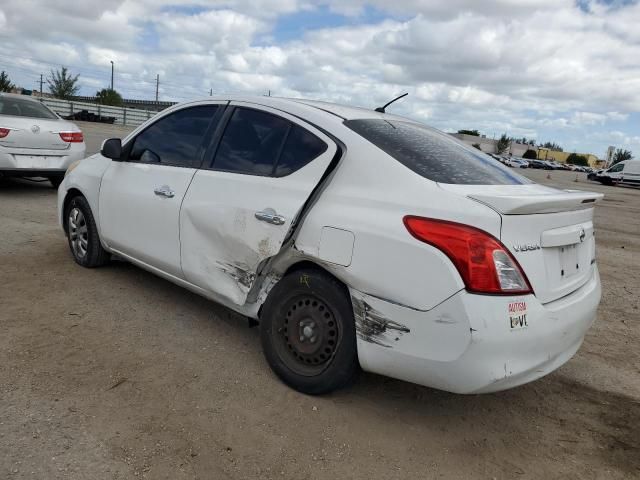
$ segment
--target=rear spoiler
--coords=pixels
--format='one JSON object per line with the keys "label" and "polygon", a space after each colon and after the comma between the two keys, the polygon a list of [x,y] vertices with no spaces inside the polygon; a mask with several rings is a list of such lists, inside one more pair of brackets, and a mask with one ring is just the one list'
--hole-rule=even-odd
{"label": "rear spoiler", "polygon": [[475,193],[466,196],[472,199],[488,206],[502,214],[516,215],[523,214],[534,214],[551,213],[583,209],[592,207],[605,196],[598,193],[575,190],[566,190],[561,192],[541,195],[537,194],[506,195],[494,194],[485,194]]}

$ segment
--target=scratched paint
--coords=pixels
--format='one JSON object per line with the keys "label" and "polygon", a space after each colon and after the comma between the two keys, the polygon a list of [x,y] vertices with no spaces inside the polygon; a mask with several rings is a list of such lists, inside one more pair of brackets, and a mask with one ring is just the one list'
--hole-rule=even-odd
{"label": "scratched paint", "polygon": [[363,300],[352,296],[356,326],[356,331],[358,338],[368,342],[376,344],[388,348],[392,346],[392,341],[398,341],[401,336],[406,333],[410,333],[410,329],[403,325],[387,318],[380,312]]}
{"label": "scratched paint", "polygon": [[222,271],[226,273],[240,285],[238,286],[244,287],[247,291],[251,289],[257,275],[252,271],[245,265],[240,265],[240,266],[227,263],[216,262],[218,266]]}

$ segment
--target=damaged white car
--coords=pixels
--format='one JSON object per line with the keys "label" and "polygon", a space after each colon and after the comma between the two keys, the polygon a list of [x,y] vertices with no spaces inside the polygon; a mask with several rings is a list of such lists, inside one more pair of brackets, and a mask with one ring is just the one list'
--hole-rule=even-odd
{"label": "damaged white car", "polygon": [[223,304],[259,322],[265,356],[276,374],[291,387],[310,394],[325,393],[350,383],[361,369],[448,391],[462,393],[490,392],[517,386],[548,374],[574,356],[596,315],[601,291],[595,256],[593,209],[601,194],[559,190],[535,184],[482,153],[415,121],[381,112],[310,101],[261,97],[212,98],[173,106],[141,126],[123,140],[111,139],[104,142],[101,153],[72,165],[59,190],[59,217],[75,261],[86,268],[104,265],[114,254],[184,287]]}

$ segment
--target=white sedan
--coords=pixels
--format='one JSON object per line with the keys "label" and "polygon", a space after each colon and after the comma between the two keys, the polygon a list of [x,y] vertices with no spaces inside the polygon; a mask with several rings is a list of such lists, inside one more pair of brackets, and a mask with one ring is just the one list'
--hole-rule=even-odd
{"label": "white sedan", "polygon": [[370,110],[311,101],[262,97],[213,98],[177,105],[161,113],[123,139],[106,140],[100,153],[73,165],[59,189],[58,215],[76,262],[88,268],[106,264],[113,254],[260,322],[262,345],[269,365],[284,382],[303,392],[319,395],[352,382],[361,369],[452,392],[473,393],[497,391],[530,382],[558,368],[575,354],[595,317],[601,290],[595,258],[593,209],[601,194],[560,190],[533,183],[488,156],[440,132],[409,119]]}
{"label": "white sedan", "polygon": [[0,177],[47,177],[54,187],[58,187],[69,165],[75,161],[84,158],[86,149],[82,132],[74,123],[64,120],[39,101],[28,96],[0,93]]}

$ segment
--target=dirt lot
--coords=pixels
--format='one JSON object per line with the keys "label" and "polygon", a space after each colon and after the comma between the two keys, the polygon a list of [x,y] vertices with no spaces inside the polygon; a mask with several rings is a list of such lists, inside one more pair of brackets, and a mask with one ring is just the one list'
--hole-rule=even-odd
{"label": "dirt lot", "polygon": [[[507,392],[478,396],[458,396],[365,373],[351,389],[319,398],[301,395],[284,386],[273,376],[261,354],[257,329],[249,329],[243,317],[120,261],[96,270],[81,269],[73,262],[55,217],[55,193],[48,185],[15,180],[0,184],[0,478],[72,479],[293,478],[394,478],[603,479],[640,478],[640,312],[640,189],[599,186],[568,172],[527,171],[527,175],[548,184],[606,192],[607,197],[596,210],[598,256],[604,292],[598,318],[579,353],[566,365],[542,380]],[[86,138],[98,146],[102,130],[97,127]]]}

